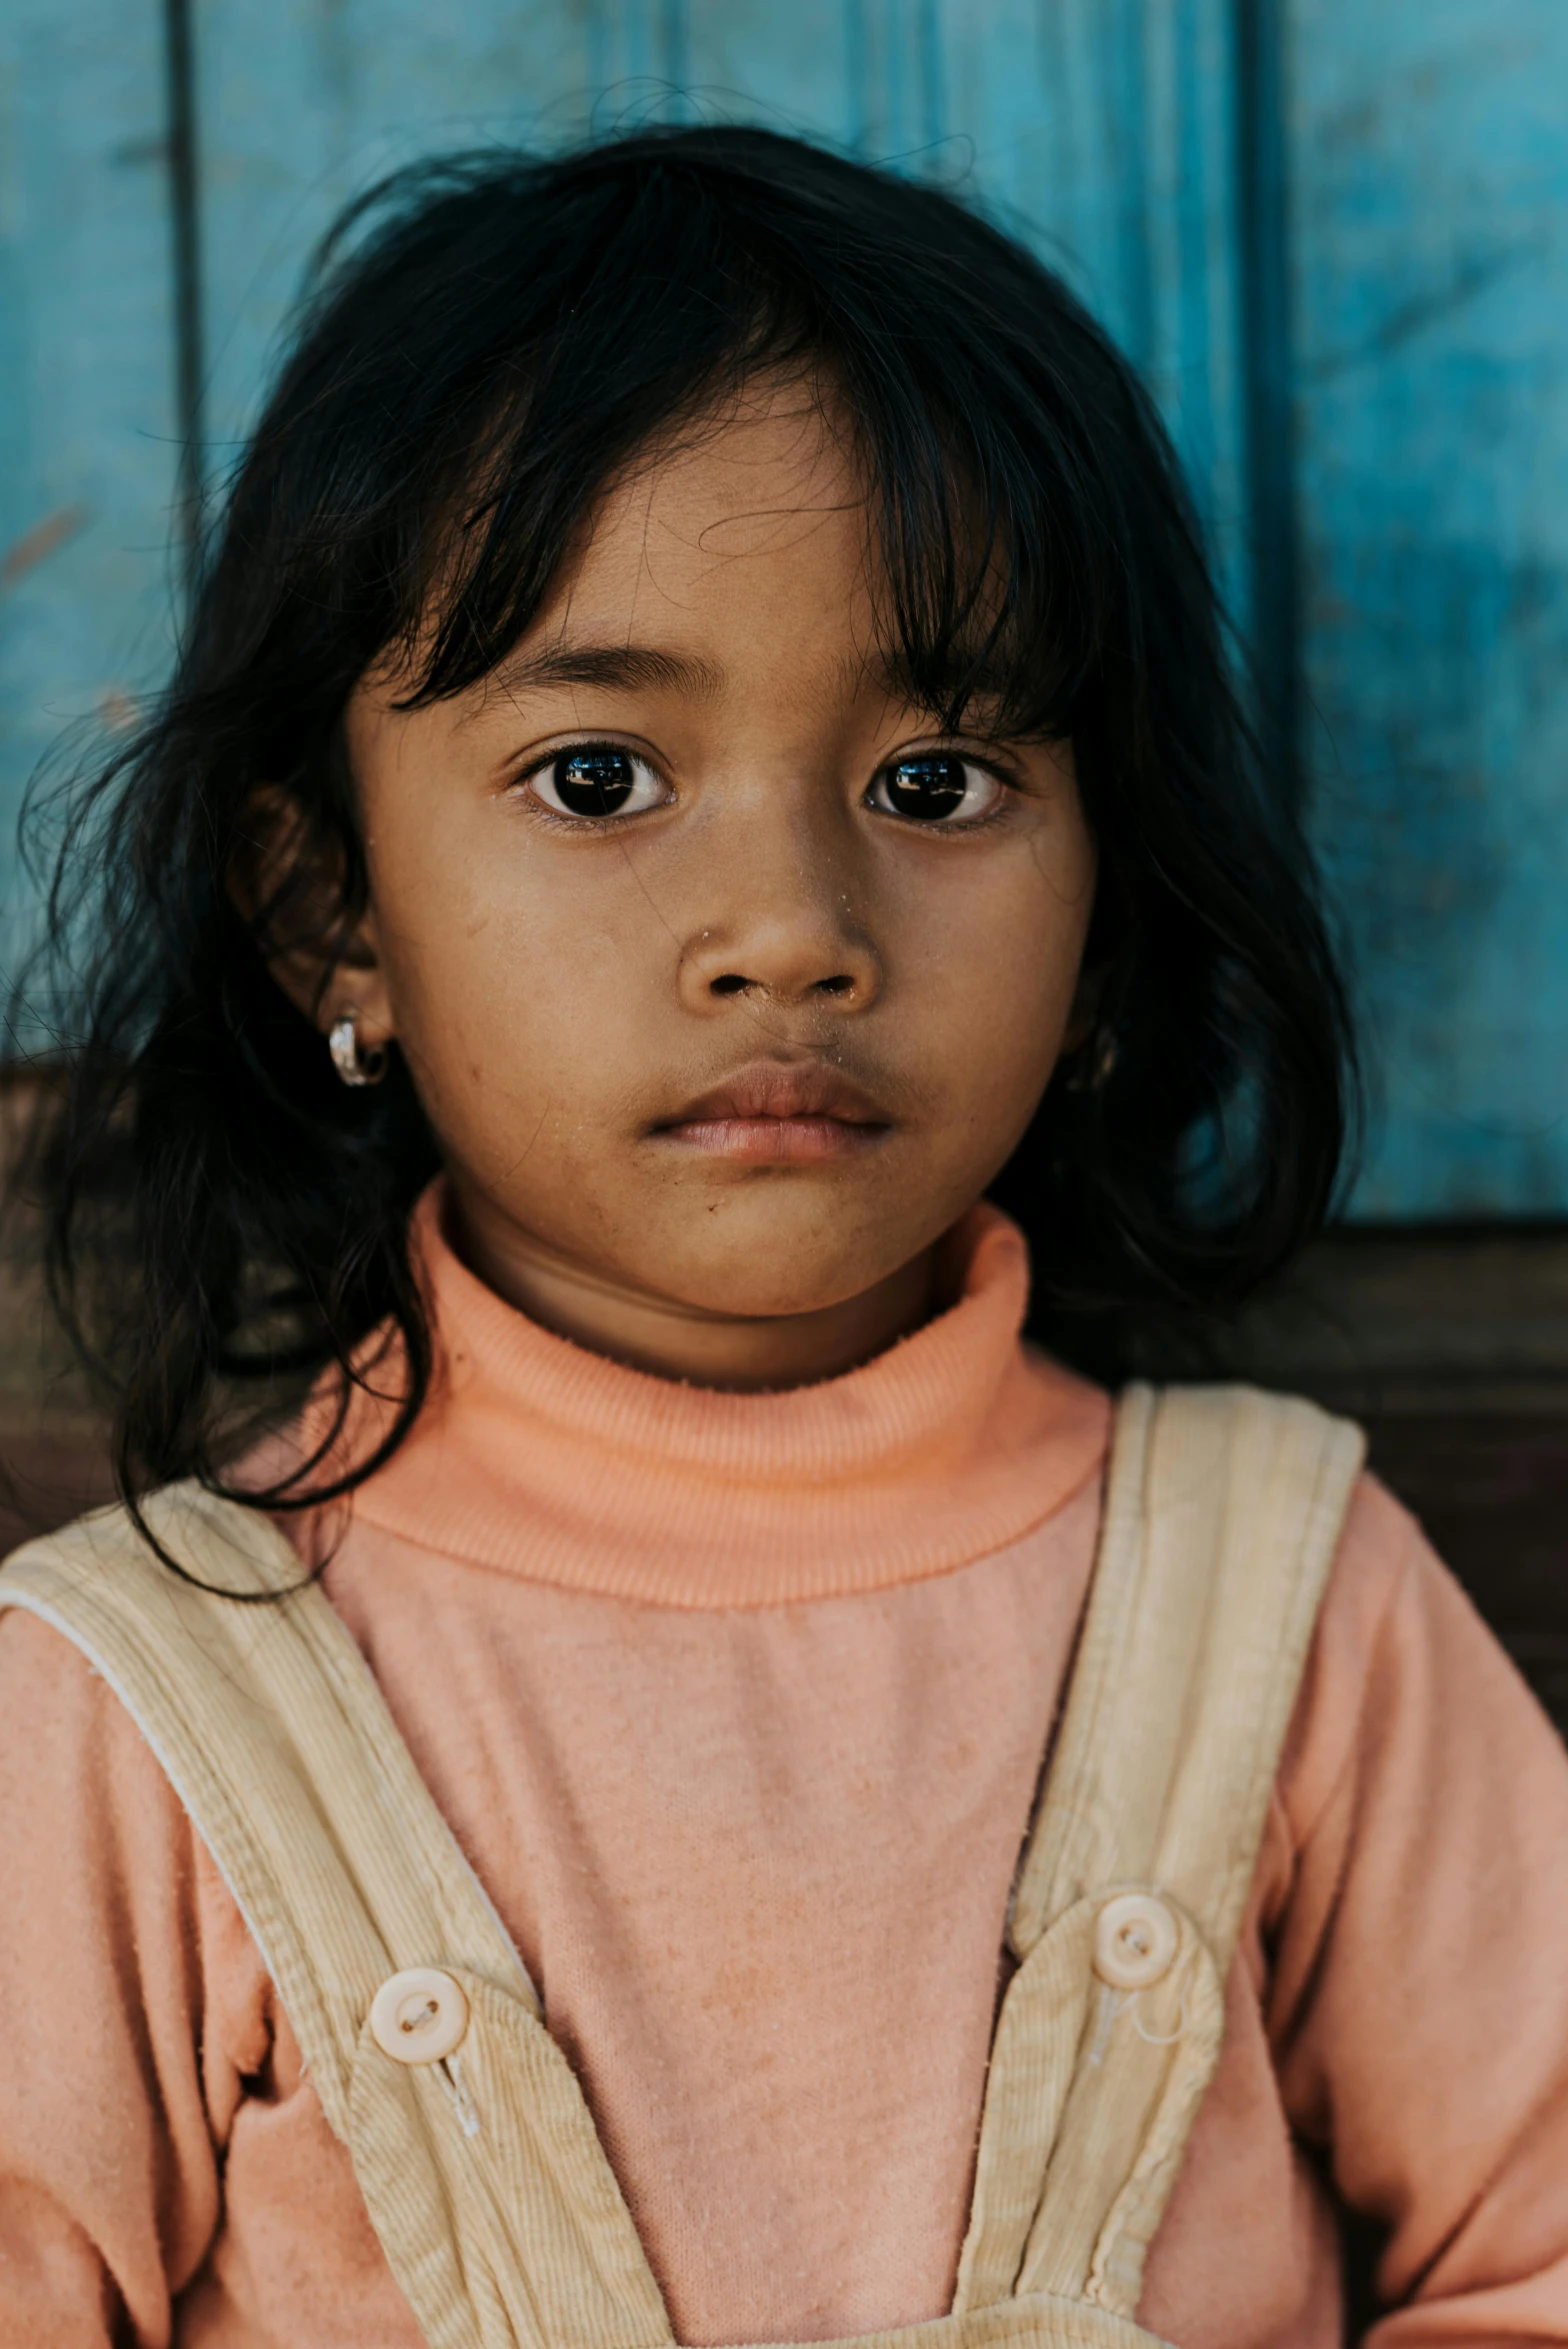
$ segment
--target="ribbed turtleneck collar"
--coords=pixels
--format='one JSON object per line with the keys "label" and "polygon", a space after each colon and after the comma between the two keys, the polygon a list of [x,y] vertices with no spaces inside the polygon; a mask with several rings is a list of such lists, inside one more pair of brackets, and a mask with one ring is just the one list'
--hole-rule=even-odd
{"label": "ribbed turtleneck collar", "polygon": [[428,1406],[404,1446],[355,1495],[355,1518],[478,1565],[655,1605],[748,1606],[825,1598],[945,1572],[1015,1540],[1051,1514],[1096,1469],[1106,1442],[1108,1403],[1101,1393],[1020,1345],[1029,1270],[1022,1234],[994,1208],[977,1207],[954,1238],[963,1287],[954,1306],[864,1366],[837,1378],[783,1393],[735,1394],[684,1385],[623,1367],[549,1333],[500,1299],[464,1266],[445,1238],[439,1184],[417,1209],[413,1235],[435,1316],[440,1368]]}

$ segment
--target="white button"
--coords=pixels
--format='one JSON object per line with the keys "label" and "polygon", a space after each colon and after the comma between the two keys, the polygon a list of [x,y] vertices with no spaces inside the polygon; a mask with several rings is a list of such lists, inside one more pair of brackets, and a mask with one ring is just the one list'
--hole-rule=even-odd
{"label": "white button", "polygon": [[1177,1951],[1179,1935],[1176,1919],[1166,1904],[1150,1894],[1131,1892],[1111,1898],[1100,1911],[1097,1919],[1093,1965],[1098,1976],[1111,1987],[1131,1991],[1150,1987],[1166,1973]]}
{"label": "white button", "polygon": [[415,2066],[437,2062],[452,2054],[466,2035],[469,2019],[468,1999],[460,1984],[446,1972],[430,1968],[413,1968],[396,1973],[381,1986],[371,2006],[369,2019],[372,2035],[382,2051],[398,2063]]}

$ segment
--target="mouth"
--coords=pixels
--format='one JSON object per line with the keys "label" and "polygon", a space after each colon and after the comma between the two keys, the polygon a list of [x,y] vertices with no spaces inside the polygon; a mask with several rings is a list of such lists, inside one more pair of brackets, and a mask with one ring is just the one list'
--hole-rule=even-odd
{"label": "mouth", "polygon": [[657,1139],[706,1156],[757,1164],[806,1164],[848,1156],[876,1146],[890,1131],[892,1122],[868,1093],[834,1071],[818,1065],[797,1066],[759,1061],[687,1103],[672,1120],[658,1122],[651,1131]]}

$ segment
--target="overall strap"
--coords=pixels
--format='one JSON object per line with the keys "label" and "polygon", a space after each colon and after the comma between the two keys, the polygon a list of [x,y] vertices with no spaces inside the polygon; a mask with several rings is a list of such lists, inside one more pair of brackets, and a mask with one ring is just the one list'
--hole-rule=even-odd
{"label": "overall strap", "polygon": [[1359,1431],[1304,1402],[1241,1388],[1155,1390],[1135,1385],[1119,1405],[1094,1580],[1044,1797],[1015,1892],[1009,1937],[1019,1962],[999,2023],[980,2149],[974,2214],[959,2276],[962,2306],[1040,2290],[1133,2316],[1145,2261],[1221,2046],[1224,1985],[1243,1918],[1285,1733],[1364,1447]]}
{"label": "overall strap", "polygon": [[[217,1596],[174,1576],[122,1511],[108,1511],[20,1552],[0,1574],[0,1604],[26,1607],[75,1640],[114,1687],[152,1745],[255,1933],[332,2126],[350,2147],[371,2219],[431,2349],[672,2349],[667,2314],[572,2072],[543,2027],[523,1968],[424,1785],[349,1634],[279,1533],[253,1513],[180,1486],[147,1504],[158,1541]],[[1284,1731],[1361,1450],[1357,1435],[1310,1408],[1240,1391],[1156,1395],[1135,1388],[1119,1411],[1096,1577],[1043,1807],[1018,1883],[1010,1933],[1019,1962],[998,2026],[955,2312],[988,2337],[1005,2301],[1028,2297],[1030,2340],[1112,2342],[1136,2309],[1144,2260],[1221,2041],[1223,1991]],[[412,2065],[389,2060],[381,1995],[392,1978],[420,1968],[458,1989],[467,2029],[451,2055]]]}
{"label": "overall strap", "polygon": [[[197,1582],[182,1580],[148,1545],[124,1509],[104,1510],[16,1553],[0,1572],[0,1605],[24,1608],[57,1628],[86,1654],[136,1720],[238,1903],[260,1948],[332,2130],[348,2145],[376,2232],[432,2349],[551,2349],[566,2336],[631,2349],[668,2349],[671,2337],[662,2302],[573,2074],[541,2023],[537,2000],[519,1957],[423,1782],[354,1641],[281,1533],[260,1515],[185,1484],[151,1497],[143,1511],[160,1544]],[[390,2060],[398,2029],[448,2029],[455,2008],[462,2042],[437,2060]]]}
{"label": "overall strap", "polygon": [[1018,1886],[1011,1931],[1020,1953],[1085,1892],[1118,1881],[1160,1886],[1178,1900],[1222,1965],[1229,1962],[1246,1904],[1274,1778],[1322,1596],[1366,1446],[1359,1430],[1303,1401],[1243,1387],[1155,1390],[1133,1386],[1119,1408],[1094,1585],[1044,1804]]}

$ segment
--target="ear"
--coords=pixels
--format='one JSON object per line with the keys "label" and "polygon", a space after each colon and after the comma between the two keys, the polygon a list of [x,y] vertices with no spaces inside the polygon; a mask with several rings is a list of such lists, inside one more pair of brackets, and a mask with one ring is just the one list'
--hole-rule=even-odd
{"label": "ear", "polygon": [[263,786],[253,794],[227,876],[229,895],[253,933],[271,975],[293,1003],[324,1035],[348,1012],[356,1013],[359,1040],[366,1051],[374,1051],[393,1039],[395,1026],[380,956],[374,909],[351,912],[344,899],[343,851],[323,838],[293,797],[277,786]]}

